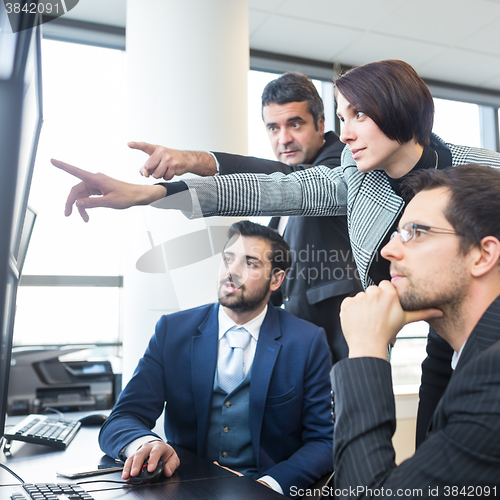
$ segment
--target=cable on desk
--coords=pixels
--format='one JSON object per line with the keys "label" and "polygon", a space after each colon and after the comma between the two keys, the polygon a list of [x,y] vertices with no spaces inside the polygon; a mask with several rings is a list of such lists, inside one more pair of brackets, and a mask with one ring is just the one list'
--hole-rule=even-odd
{"label": "cable on desk", "polygon": [[146,484],[131,484],[130,482],[126,481],[107,480],[101,479],[103,480],[94,480],[82,481],[75,483],[78,485],[93,483],[112,483],[119,484],[119,487],[102,488],[92,489],[85,489],[90,493],[106,491],[122,490],[125,488],[133,488],[141,486],[146,486]]}
{"label": "cable on desk", "polygon": [[2,468],[8,472],[21,482],[23,484],[26,482],[21,478],[8,467],[5,465],[1,463],[0,462],[0,467]]}
{"label": "cable on desk", "polygon": [[61,418],[59,419],[64,419],[64,414],[60,411],[54,408],[50,407],[46,407],[44,410],[44,414],[54,413],[58,415]]}
{"label": "cable on desk", "polygon": [[[111,488],[114,489],[122,489],[123,487],[134,488],[139,487],[150,486],[154,483],[150,483],[144,482],[146,483],[135,484],[128,481],[123,481],[111,480],[101,479],[98,480],[79,481],[73,484],[81,485],[85,485],[93,483],[112,483],[122,485],[120,488]],[[102,490],[92,490],[92,492],[97,491],[107,491],[107,489]]]}
{"label": "cable on desk", "polygon": [[79,484],[78,485],[93,483],[101,483],[99,482],[112,483],[128,485],[133,484],[127,481],[107,480],[103,480],[105,479],[101,480],[96,480],[80,481],[75,484]]}

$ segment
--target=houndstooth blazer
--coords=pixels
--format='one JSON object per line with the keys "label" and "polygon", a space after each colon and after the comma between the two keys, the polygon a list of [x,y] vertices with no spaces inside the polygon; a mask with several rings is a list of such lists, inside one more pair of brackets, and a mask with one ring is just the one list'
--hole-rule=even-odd
{"label": "houndstooth blazer", "polygon": [[[395,194],[384,171],[377,170],[366,173],[359,172],[347,146],[342,153],[341,166],[334,169],[320,166],[286,175],[281,173],[265,174],[239,174],[190,179],[185,180],[191,194],[192,212],[187,216],[194,218],[216,216],[264,216],[275,215],[330,216],[347,214],[349,234],[353,253],[364,289],[373,283],[367,273],[384,237],[404,207],[403,199]],[[471,163],[500,168],[500,154],[479,148],[459,146],[446,143],[434,135],[433,140],[441,143],[451,151],[453,166]],[[161,202],[154,205],[161,208]]]}

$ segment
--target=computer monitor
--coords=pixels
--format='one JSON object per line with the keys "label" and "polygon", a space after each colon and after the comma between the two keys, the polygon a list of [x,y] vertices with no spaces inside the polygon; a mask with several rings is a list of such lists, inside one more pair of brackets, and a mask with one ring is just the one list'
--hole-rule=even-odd
{"label": "computer monitor", "polygon": [[17,257],[16,261],[17,265],[17,270],[21,276],[29,245],[35,222],[37,215],[37,213],[34,208],[28,205],[25,212],[24,221],[22,229],[20,236],[19,243],[17,251]]}
{"label": "computer monitor", "polygon": [[[41,34],[38,18],[32,15],[18,16],[16,20],[22,29],[12,29],[7,16],[4,2],[0,2],[0,438],[4,435],[7,395],[8,390],[17,289],[35,215],[34,211],[26,209],[42,119],[41,54]],[[23,226],[26,230],[23,236]]]}
{"label": "computer monitor", "polygon": [[15,194],[11,246],[13,257],[18,260],[24,221],[24,214],[27,204],[33,169],[42,123],[41,65],[40,48],[40,28],[36,28],[31,36],[35,38],[30,44],[25,65],[23,102],[18,167]]}

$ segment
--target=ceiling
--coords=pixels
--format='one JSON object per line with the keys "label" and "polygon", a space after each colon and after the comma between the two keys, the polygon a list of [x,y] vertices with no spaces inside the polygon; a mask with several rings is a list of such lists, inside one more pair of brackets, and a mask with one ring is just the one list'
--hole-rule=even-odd
{"label": "ceiling", "polygon": [[[390,58],[402,59],[410,63],[424,78],[500,91],[500,0],[249,0],[249,18],[250,48],[258,50],[328,62],[349,65]],[[65,17],[86,21],[124,27],[126,19],[126,0],[81,0]]]}

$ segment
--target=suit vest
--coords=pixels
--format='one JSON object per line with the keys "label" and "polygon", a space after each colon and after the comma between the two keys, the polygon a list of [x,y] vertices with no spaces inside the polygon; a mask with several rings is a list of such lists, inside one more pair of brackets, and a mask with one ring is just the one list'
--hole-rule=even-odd
{"label": "suit vest", "polygon": [[222,465],[238,471],[246,475],[258,477],[251,437],[249,417],[249,402],[251,369],[240,385],[229,394],[219,387],[216,381],[213,393],[205,458],[211,461],[216,461]]}

